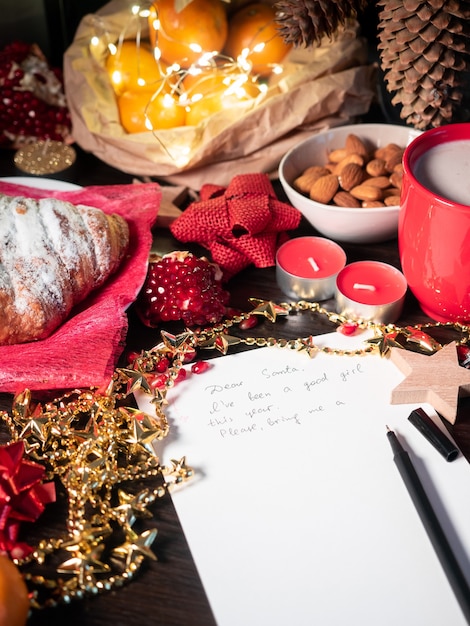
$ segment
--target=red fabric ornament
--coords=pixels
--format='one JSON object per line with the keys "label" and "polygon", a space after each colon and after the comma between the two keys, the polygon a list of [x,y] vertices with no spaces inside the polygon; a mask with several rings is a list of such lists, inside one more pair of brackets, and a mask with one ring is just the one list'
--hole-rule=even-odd
{"label": "red fabric ornament", "polygon": [[46,468],[24,458],[24,441],[19,441],[11,444],[0,446],[0,552],[5,553],[12,558],[22,558],[33,550],[27,543],[17,541],[21,522],[35,522],[49,502],[55,502],[55,487],[53,482],[42,483]]}
{"label": "red fabric ornament", "polygon": [[202,186],[200,193],[200,200],[191,204],[172,224],[170,228],[173,235],[182,242],[194,241],[211,251],[212,260],[220,266],[226,279],[253,263],[257,267],[267,267],[275,265],[275,256],[280,232],[297,228],[302,216],[297,209],[277,199],[268,176],[264,174],[245,174],[235,176],[227,187],[208,184]]}

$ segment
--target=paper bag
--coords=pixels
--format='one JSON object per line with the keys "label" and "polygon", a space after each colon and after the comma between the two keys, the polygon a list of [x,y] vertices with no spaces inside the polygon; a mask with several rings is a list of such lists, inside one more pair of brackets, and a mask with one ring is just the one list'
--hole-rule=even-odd
{"label": "paper bag", "polygon": [[65,88],[73,124],[73,136],[78,144],[112,166],[131,174],[153,176],[197,189],[207,181],[226,186],[234,175],[252,172],[274,173],[285,152],[307,135],[329,127],[347,123],[367,111],[374,94],[374,68],[367,64],[366,44],[357,34],[355,25],[344,30],[335,41],[325,41],[321,46],[305,51],[294,49],[285,63],[283,76],[270,86],[267,93],[260,102],[249,102],[230,110],[214,114],[198,126],[187,126],[156,132],[129,134],[121,126],[115,97],[105,66],[108,42],[117,42],[119,38],[135,39],[142,27],[136,18],[132,18],[129,3],[122,0],[112,0],[95,14],[85,16],[81,22],[71,45],[64,55],[64,72]]}

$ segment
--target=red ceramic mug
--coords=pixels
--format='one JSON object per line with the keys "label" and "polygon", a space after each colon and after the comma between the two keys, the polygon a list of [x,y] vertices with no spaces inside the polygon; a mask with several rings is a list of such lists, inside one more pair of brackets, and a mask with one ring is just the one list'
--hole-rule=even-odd
{"label": "red ceramic mug", "polygon": [[398,240],[402,269],[410,288],[425,313],[436,321],[470,321],[470,123],[448,125],[423,132],[406,147],[403,159],[403,174],[398,231]]}

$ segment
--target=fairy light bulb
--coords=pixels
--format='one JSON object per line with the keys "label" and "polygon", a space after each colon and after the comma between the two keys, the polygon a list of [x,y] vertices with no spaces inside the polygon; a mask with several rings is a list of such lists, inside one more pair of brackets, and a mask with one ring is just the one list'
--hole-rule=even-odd
{"label": "fairy light bulb", "polygon": [[123,79],[122,74],[120,71],[116,70],[112,72],[111,76],[111,80],[112,84],[116,87],[118,87],[123,83]]}

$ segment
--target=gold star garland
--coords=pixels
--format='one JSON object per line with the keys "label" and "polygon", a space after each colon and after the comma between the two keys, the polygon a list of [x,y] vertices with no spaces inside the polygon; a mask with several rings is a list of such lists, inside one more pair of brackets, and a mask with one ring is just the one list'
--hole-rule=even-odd
{"label": "gold star garland", "polygon": [[[156,527],[136,532],[136,520],[152,518],[150,507],[173,487],[191,478],[193,472],[184,459],[172,461],[169,467],[161,465],[152,443],[168,436],[169,428],[163,409],[168,389],[172,387],[183,364],[184,356],[189,344],[181,337],[176,350],[167,341],[153,350],[145,352],[128,368],[117,368],[108,389],[74,390],[43,404],[34,404],[31,392],[27,390],[14,397],[11,414],[3,412],[2,417],[9,430],[11,441],[23,440],[27,458],[46,467],[46,481],[55,480],[66,494],[68,507],[61,536],[41,540],[27,557],[14,560],[21,570],[31,592],[31,606],[36,609],[54,606],[120,586],[134,577],[145,559],[157,559],[151,547],[157,535]],[[137,388],[152,395],[155,416],[125,405],[126,400]],[[149,383],[150,377],[162,355],[169,361],[164,388],[153,390]],[[120,485],[152,478],[161,480],[155,489],[144,488],[133,494]],[[51,561],[56,574],[48,577],[30,572]]]}
{"label": "gold star garland", "polygon": [[[358,320],[351,321],[313,302],[301,301],[281,304],[252,298],[252,311],[235,315],[210,328],[187,330],[177,336],[161,330],[162,342],[151,350],[142,352],[127,368],[117,368],[107,389],[74,390],[43,404],[35,403],[30,392],[26,390],[14,397],[11,413],[1,412],[12,441],[23,440],[27,458],[46,467],[46,480],[55,480],[66,493],[68,506],[62,535],[41,540],[28,557],[15,560],[30,588],[32,608],[43,608],[113,589],[131,580],[136,574],[145,559],[157,559],[152,547],[157,534],[157,528],[147,528],[137,531],[135,526],[138,521],[152,518],[151,506],[172,488],[183,483],[193,475],[193,471],[186,463],[186,459],[172,460],[169,467],[161,465],[153,444],[169,435],[169,426],[164,411],[167,393],[175,384],[185,360],[194,356],[198,349],[213,349],[225,355],[232,346],[240,344],[255,348],[268,346],[293,349],[312,358],[319,352],[340,356],[387,355],[393,347],[432,355],[443,346],[426,331],[439,328],[453,332],[452,341],[461,346],[469,343],[470,327],[459,323],[431,323],[402,328]],[[304,312],[323,315],[339,328],[374,330],[374,336],[360,349],[348,350],[317,346],[313,336],[289,340],[270,337],[247,337],[230,334],[237,325],[241,331],[251,327],[250,321],[259,316],[273,323],[279,318]],[[155,416],[126,405],[126,400],[137,390],[150,394]],[[160,481],[155,489],[145,488],[132,493],[123,487],[123,483],[133,486],[139,481],[152,478]],[[34,573],[34,569],[52,560],[56,575],[48,577]],[[162,384],[152,384],[162,358],[169,362]]]}
{"label": "gold star garland", "polygon": [[[248,346],[259,347],[271,346],[284,347],[305,352],[311,357],[320,352],[345,356],[354,356],[378,353],[382,356],[387,356],[392,346],[427,354],[432,354],[442,348],[442,344],[426,331],[438,328],[452,333],[452,339],[459,345],[469,344],[470,326],[457,322],[436,322],[404,327],[400,327],[393,324],[382,324],[367,320],[351,320],[337,313],[328,310],[316,302],[303,301],[276,303],[255,298],[249,298],[254,307],[251,311],[237,315],[210,328],[197,331],[192,340],[195,347],[206,349],[214,349],[225,355],[231,346],[242,343]],[[263,317],[273,323],[279,318],[303,312],[309,312],[323,315],[340,329],[349,325],[359,330],[373,330],[375,337],[364,341],[365,347],[358,350],[348,350],[316,346],[313,336],[289,340],[270,337],[242,337],[231,335],[229,330],[238,324],[242,328],[244,322],[254,316]]]}

